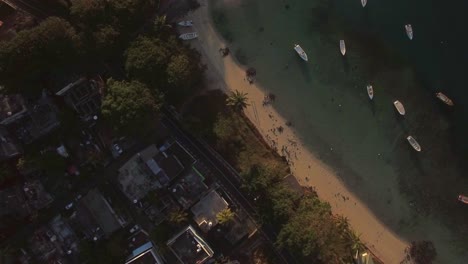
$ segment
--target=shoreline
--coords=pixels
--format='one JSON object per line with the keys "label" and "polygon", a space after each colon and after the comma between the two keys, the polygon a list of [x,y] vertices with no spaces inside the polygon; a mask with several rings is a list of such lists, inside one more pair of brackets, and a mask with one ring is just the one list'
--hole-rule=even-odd
{"label": "shoreline", "polygon": [[[210,89],[220,89],[224,91],[238,90],[247,93],[250,105],[245,110],[245,114],[270,146],[276,149],[279,155],[287,156],[291,171],[301,185],[313,187],[321,200],[330,203],[333,213],[347,217],[351,226],[370,250],[385,263],[398,263],[404,259],[404,251],[408,243],[400,238],[383,224],[377,218],[353,193],[349,191],[336,173],[319,159],[301,143],[293,128],[286,125],[287,121],[270,105],[262,106],[263,99],[266,94],[265,90],[256,83],[251,84],[246,80],[245,73],[246,67],[241,66],[232,55],[223,58],[219,52],[219,49],[227,46],[225,42],[215,29],[210,15],[207,0],[200,0],[200,7],[187,15],[194,22],[194,26],[200,37],[190,43],[202,54],[202,61],[207,67],[206,75],[207,83]],[[280,133],[277,128],[282,126],[284,130]]]}

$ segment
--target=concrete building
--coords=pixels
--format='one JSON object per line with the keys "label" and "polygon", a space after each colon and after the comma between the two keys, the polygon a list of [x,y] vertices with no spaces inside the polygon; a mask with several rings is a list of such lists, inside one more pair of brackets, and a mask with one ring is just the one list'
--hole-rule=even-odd
{"label": "concrete building", "polygon": [[201,198],[199,202],[192,206],[191,210],[194,216],[194,220],[198,225],[202,231],[207,232],[213,227],[218,225],[217,214],[224,210],[228,208],[228,204],[225,199],[224,199],[214,190],[212,190],[202,198]]}
{"label": "concrete building", "polygon": [[186,264],[200,264],[204,263],[211,258],[214,254],[214,252],[204,239],[200,236],[197,233],[193,227],[189,226],[177,234],[166,243],[170,249],[181,263]]}

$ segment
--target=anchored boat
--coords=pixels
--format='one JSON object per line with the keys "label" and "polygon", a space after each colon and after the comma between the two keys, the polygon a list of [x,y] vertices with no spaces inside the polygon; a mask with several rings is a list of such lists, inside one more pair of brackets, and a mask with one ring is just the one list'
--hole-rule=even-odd
{"label": "anchored boat", "polygon": [[458,200],[466,204],[468,204],[468,196],[465,196],[460,194],[458,197]]}
{"label": "anchored boat", "polygon": [[188,20],[186,21],[182,21],[178,22],[178,25],[181,26],[185,27],[189,27],[193,26],[193,22],[192,20]]}
{"label": "anchored boat", "polygon": [[373,100],[374,93],[372,85],[368,84],[370,85],[367,85],[367,92],[370,99],[371,100]]}
{"label": "anchored boat", "polygon": [[191,32],[193,33],[189,33],[181,34],[179,37],[180,39],[185,40],[189,40],[194,39],[198,37],[198,33],[196,32]]}
{"label": "anchored boat", "polygon": [[308,61],[308,59],[307,55],[304,50],[299,46],[301,45],[295,44],[294,47],[294,49],[297,53],[304,61]]}
{"label": "anchored boat", "polygon": [[411,24],[407,24],[406,26],[405,24],[405,29],[408,37],[411,41],[413,38],[413,30]]}
{"label": "anchored boat", "polygon": [[452,100],[444,94],[440,92],[438,92],[437,94],[436,92],[436,97],[446,104],[450,106],[453,106],[454,104]]}
{"label": "anchored boat", "polygon": [[346,52],[345,40],[344,42],[344,40],[340,40],[340,48],[341,54],[344,56]]}
{"label": "anchored boat", "polygon": [[394,105],[397,110],[402,116],[405,115],[405,109],[403,105],[400,101],[396,100],[395,102],[394,100]]}
{"label": "anchored boat", "polygon": [[419,152],[421,151],[421,147],[417,141],[411,136],[408,136],[407,139],[409,143],[415,150]]}
{"label": "anchored boat", "polygon": [[361,0],[361,3],[363,7],[365,7],[367,3],[367,0]]}

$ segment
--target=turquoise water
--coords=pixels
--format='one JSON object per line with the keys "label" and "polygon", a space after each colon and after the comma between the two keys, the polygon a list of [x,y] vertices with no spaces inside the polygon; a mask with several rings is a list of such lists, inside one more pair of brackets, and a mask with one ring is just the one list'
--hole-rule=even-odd
{"label": "turquoise water", "polygon": [[[275,107],[284,117],[291,121],[305,144],[319,157],[334,168],[353,192],[363,200],[377,216],[398,234],[409,240],[428,239],[434,241],[441,255],[456,255],[449,260],[442,257],[444,263],[461,263],[468,258],[463,242],[468,236],[468,209],[456,201],[457,194],[468,193],[465,159],[467,151],[468,95],[464,86],[463,61],[468,55],[462,51],[457,34],[463,35],[463,28],[459,23],[463,19],[463,2],[451,2],[460,5],[451,13],[442,3],[430,1],[422,2],[368,0],[368,5],[363,10],[359,0],[211,0],[212,17],[221,34],[229,41],[231,50],[242,64],[256,68],[258,82],[267,90],[277,95]],[[450,109],[435,99],[434,92],[440,89],[454,99],[456,106]],[[296,42],[308,53],[309,63],[303,62],[292,49]],[[407,135],[415,136],[424,151],[417,153],[406,142]],[[405,105],[407,115],[403,118],[396,113],[392,103],[396,98]],[[405,23],[412,23],[415,37],[412,42],[407,38],[404,28]],[[370,103],[365,88],[369,82],[374,86],[375,99]],[[444,229],[456,230],[457,234],[424,230],[439,225]],[[339,51],[339,39],[346,40],[347,52],[344,58]]]}

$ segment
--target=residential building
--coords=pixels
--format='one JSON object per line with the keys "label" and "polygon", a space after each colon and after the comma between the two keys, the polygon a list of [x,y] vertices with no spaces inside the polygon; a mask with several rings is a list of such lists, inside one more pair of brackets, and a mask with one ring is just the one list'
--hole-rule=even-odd
{"label": "residential building", "polygon": [[170,191],[173,196],[179,203],[185,209],[187,209],[199,200],[208,190],[208,186],[204,182],[205,178],[199,171],[192,167],[188,172],[181,177],[170,187]]}
{"label": "residential building", "polygon": [[22,153],[22,149],[20,145],[13,139],[8,131],[5,126],[1,125],[0,126],[0,161],[5,160],[16,157]]}
{"label": "residential building", "polygon": [[201,198],[199,202],[192,206],[191,210],[194,216],[194,220],[202,231],[207,232],[213,227],[218,225],[217,214],[224,210],[228,208],[228,204],[225,199],[220,196],[217,191],[213,190]]}
{"label": "residential building", "polygon": [[83,120],[86,121],[93,119],[93,117],[100,113],[102,90],[104,83],[99,75],[93,79],[82,77],[68,83],[64,86],[59,86],[58,90],[55,94],[63,98],[66,104],[76,111]]}
{"label": "residential building", "polygon": [[76,203],[76,211],[70,216],[70,220],[76,231],[80,233],[86,238],[96,240],[103,236],[108,236],[117,230],[127,225],[126,220],[122,216],[118,215],[109,203],[97,189],[92,189]]}
{"label": "residential building", "polygon": [[131,252],[130,256],[126,259],[125,264],[161,264],[165,263],[163,259],[157,250],[157,248],[150,240],[148,234],[143,230],[139,230],[136,234],[132,235],[129,239],[129,249]]}
{"label": "residential building", "polygon": [[59,126],[60,123],[57,116],[55,107],[51,102],[47,95],[44,92],[38,100],[31,104],[26,104],[23,98],[19,95],[0,95],[0,125],[4,125],[9,131],[10,135],[14,135],[23,143],[28,144],[52,131]]}
{"label": "residential building", "polygon": [[41,209],[49,205],[53,200],[52,196],[45,190],[42,184],[39,180],[32,180],[24,183],[23,189],[25,196],[27,199],[28,204],[33,208],[37,210]]}
{"label": "residential building", "polygon": [[211,258],[214,254],[214,252],[208,244],[195,230],[192,226],[188,226],[177,234],[166,243],[170,249],[181,263],[186,264],[200,264],[204,263]]}
{"label": "residential building", "polygon": [[118,179],[123,191],[130,200],[136,202],[140,200],[146,196],[150,190],[159,189],[168,185],[179,176],[183,174],[184,170],[195,161],[191,155],[176,142],[171,143],[167,143],[158,149],[154,144],[147,147],[135,155],[124,164],[119,170],[119,174]]}

